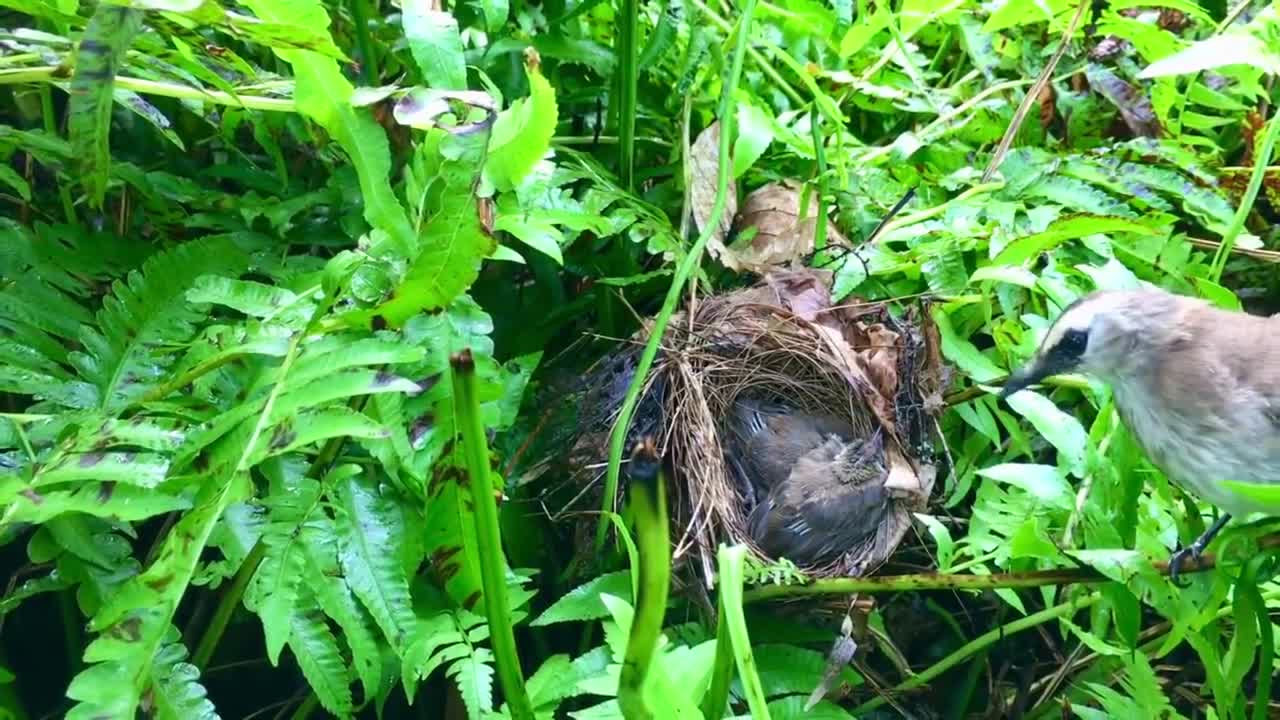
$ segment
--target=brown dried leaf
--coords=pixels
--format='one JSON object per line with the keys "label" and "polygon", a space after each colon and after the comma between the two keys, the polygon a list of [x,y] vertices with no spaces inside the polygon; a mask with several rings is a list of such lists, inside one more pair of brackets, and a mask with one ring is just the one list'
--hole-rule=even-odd
{"label": "brown dried leaf", "polygon": [[[801,217],[801,197],[800,186],[792,180],[763,186],[748,196],[735,223],[738,233],[744,233],[754,228],[755,234],[745,247],[722,248],[718,256],[723,264],[733,270],[747,270],[762,273],[772,266],[782,265],[798,260],[813,251],[816,228],[816,200],[811,198],[805,217]],[[828,244],[848,244],[833,224],[827,223]]]}
{"label": "brown dried leaf", "polygon": [[[719,163],[720,123],[717,121],[705,129],[692,144],[690,151],[690,211],[697,228],[700,232],[708,226],[716,195]],[[730,174],[726,194],[725,207],[714,232],[708,240],[708,249],[717,257],[725,250],[724,240],[727,236],[738,209],[736,184]]]}
{"label": "brown dried leaf", "polygon": [[765,284],[777,293],[777,304],[787,308],[804,320],[814,322],[819,320],[819,314],[830,307],[831,303],[829,290],[831,271],[805,269],[798,271],[776,271],[768,273],[764,278]]}
{"label": "brown dried leaf", "polygon": [[867,373],[880,393],[888,398],[896,397],[898,386],[898,369],[900,345],[899,334],[878,323],[867,328],[868,345],[860,354],[865,360]]}

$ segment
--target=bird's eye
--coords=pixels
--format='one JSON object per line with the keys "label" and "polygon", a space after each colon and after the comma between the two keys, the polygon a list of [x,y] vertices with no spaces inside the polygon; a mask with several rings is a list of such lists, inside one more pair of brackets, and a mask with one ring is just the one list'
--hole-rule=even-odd
{"label": "bird's eye", "polygon": [[1064,333],[1060,342],[1059,346],[1063,352],[1069,355],[1080,355],[1085,351],[1088,339],[1087,332],[1079,329],[1070,329]]}

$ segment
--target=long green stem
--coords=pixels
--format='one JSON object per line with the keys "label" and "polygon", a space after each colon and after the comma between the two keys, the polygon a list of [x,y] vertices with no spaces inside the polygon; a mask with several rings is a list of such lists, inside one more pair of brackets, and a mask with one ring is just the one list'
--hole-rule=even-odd
{"label": "long green stem", "polygon": [[617,123],[620,142],[618,147],[619,173],[623,187],[629,191],[634,189],[635,134],[637,107],[638,65],[638,0],[620,0],[617,20],[619,24],[616,40],[616,56],[618,71],[618,81]]}
{"label": "long green stem", "polygon": [[[1011,635],[1043,624],[1062,617],[1068,617],[1099,602],[1102,597],[1101,593],[1093,593],[1024,617],[994,629],[972,640],[938,662],[887,691],[890,695],[900,693],[926,684],[982,650]],[[881,695],[855,708],[852,713],[856,718],[886,703],[886,695]]]}
{"label": "long green stem", "polygon": [[665,480],[657,451],[651,439],[639,444],[629,463],[630,492],[635,521],[639,560],[639,581],[636,594],[636,606],[623,662],[619,677],[618,703],[626,720],[655,718],[655,714],[648,706],[643,694],[643,689],[661,634],[669,593],[671,552],[665,492]]}
{"label": "long green stem", "polygon": [[192,657],[192,664],[202,670],[206,668],[235,610],[239,605],[249,582],[252,578],[265,555],[266,547],[265,543],[258,541],[242,563],[231,584],[222,595]]}
{"label": "long green stem", "polygon": [[476,385],[474,360],[469,348],[451,356],[451,370],[458,425],[461,431],[475,516],[484,604],[498,673],[511,715],[518,720],[534,720],[532,705],[526,690],[517,652],[506,590],[506,564],[502,549],[498,516],[488,449]]}
{"label": "long green stem", "polygon": [[810,112],[811,135],[813,140],[816,163],[816,175],[817,209],[815,218],[814,249],[821,250],[825,248],[827,243],[827,208],[826,204],[827,188],[827,166],[824,141],[819,111],[815,103]]}
{"label": "long green stem", "polygon": [[[745,0],[729,72],[722,90],[718,110],[721,126],[716,196],[706,225],[690,251],[678,267],[648,340],[642,352],[610,438],[610,449],[602,510],[611,511],[615,502],[625,441],[639,396],[668,323],[682,294],[685,283],[699,262],[707,242],[713,233],[717,232],[726,201],[729,171],[731,167],[731,142],[734,124],[734,107],[733,98],[741,76],[743,61],[757,0]],[[607,528],[604,515],[598,521],[595,545],[597,552],[603,549]]]}
{"label": "long green stem", "polygon": [[1244,227],[1248,215],[1251,211],[1263,181],[1266,170],[1272,156],[1280,128],[1280,115],[1273,113],[1261,146],[1254,159],[1254,166],[1246,189],[1230,225],[1224,235],[1213,261],[1210,278],[1215,283],[1219,281],[1228,257]]}
{"label": "long green stem", "polygon": [[[250,109],[287,112],[296,112],[297,108],[293,100],[229,94],[229,93],[124,76],[116,76],[113,81],[116,87],[142,94],[201,101]],[[43,82],[56,84],[64,81],[58,75],[59,69],[57,65],[9,70],[0,70],[0,85]]]}
{"label": "long green stem", "polygon": [[[40,89],[40,96],[44,129],[52,137],[58,136],[58,125],[53,105],[51,88],[47,85],[43,85]],[[74,226],[77,221],[74,204],[69,183],[58,183],[59,196],[67,223]]]}
{"label": "long green stem", "polygon": [[[768,59],[755,47],[748,47],[747,51],[758,68],[796,105],[802,105],[805,101],[798,91],[787,82]],[[693,5],[709,20],[723,32],[728,34],[732,27],[730,23],[715,13],[713,9],[700,0],[693,0]],[[763,46],[770,49],[775,55],[785,55],[785,52],[776,46],[765,42]]]}
{"label": "long green stem", "polygon": [[[1022,589],[1055,585],[1109,583],[1110,578],[1091,568],[1063,568],[1042,571],[996,574],[925,573],[877,576],[864,578],[834,578],[819,580],[803,585],[771,585],[758,587],[745,593],[745,602],[756,602],[775,599],[814,595],[921,591],[928,590],[973,590]],[[1194,566],[1185,568],[1183,572],[1205,572],[1220,565],[1213,554],[1204,554]],[[1257,547],[1264,549],[1280,547],[1280,532],[1259,538]],[[1168,575],[1168,561],[1160,560],[1151,563],[1153,570],[1162,575]]]}

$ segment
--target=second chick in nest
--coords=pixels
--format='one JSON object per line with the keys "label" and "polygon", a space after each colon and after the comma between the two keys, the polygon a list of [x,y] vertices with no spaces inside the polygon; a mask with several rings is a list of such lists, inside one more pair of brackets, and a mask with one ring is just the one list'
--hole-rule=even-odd
{"label": "second chick in nest", "polygon": [[814,565],[832,560],[874,536],[887,515],[889,496],[884,487],[888,474],[882,432],[878,429],[869,437],[857,432],[850,422],[832,415],[808,413],[777,402],[738,398],[730,412],[728,458],[756,503],[748,518],[749,533],[757,545],[772,558],[787,557],[799,565]]}

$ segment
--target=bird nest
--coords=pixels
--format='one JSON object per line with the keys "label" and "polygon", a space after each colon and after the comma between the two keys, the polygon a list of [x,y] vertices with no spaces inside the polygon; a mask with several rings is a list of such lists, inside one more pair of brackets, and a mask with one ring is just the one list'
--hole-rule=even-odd
{"label": "bird nest", "polygon": [[[653,437],[673,474],[668,491],[676,563],[694,561],[710,585],[719,542],[744,542],[761,560],[772,561],[754,540],[748,521],[758,499],[732,456],[733,439],[725,424],[740,397],[775,397],[799,412],[837,415],[867,438],[878,431],[883,442],[883,499],[877,509],[879,525],[852,545],[801,569],[817,576],[855,576],[869,573],[889,558],[930,496],[935,479],[932,445],[944,382],[936,334],[923,305],[912,305],[896,317],[885,303],[832,304],[828,289],[831,273],[815,270],[773,271],[751,288],[696,300],[693,307],[672,317],[645,386],[626,442],[629,450],[640,437]],[[569,459],[577,481],[596,490],[579,495],[599,503],[610,432],[652,326],[648,325],[586,375],[586,392],[574,401],[598,414],[603,422],[582,422]]]}

